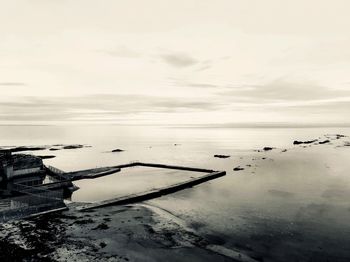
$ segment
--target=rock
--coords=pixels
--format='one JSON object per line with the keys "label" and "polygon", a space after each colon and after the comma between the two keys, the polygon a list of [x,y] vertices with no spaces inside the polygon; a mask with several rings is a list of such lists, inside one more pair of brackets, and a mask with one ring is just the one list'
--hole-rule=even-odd
{"label": "rock", "polygon": [[325,136],[325,137],[331,140],[339,140],[339,139],[347,137],[346,135],[338,134],[328,134],[326,135]]}
{"label": "rock", "polygon": [[270,147],[264,147],[263,150],[266,151],[270,151],[274,148]]}
{"label": "rock", "polygon": [[296,140],[292,143],[295,145],[303,144],[303,142],[301,141],[296,141]]}
{"label": "rock", "polygon": [[336,139],[338,139],[346,137],[345,135],[338,134],[334,135],[336,136]]}
{"label": "rock", "polygon": [[61,149],[57,148],[51,148],[48,150],[53,151],[57,151]]}
{"label": "rock", "polygon": [[330,143],[330,140],[323,140],[325,141],[320,141],[319,144],[323,144]]}
{"label": "rock", "polygon": [[99,244],[101,248],[103,248],[107,246],[108,245],[104,242],[102,242]]}
{"label": "rock", "polygon": [[235,171],[240,171],[245,169],[239,166],[237,167],[236,167],[232,170]]}
{"label": "rock", "polygon": [[310,144],[318,141],[316,138],[315,140],[303,141],[299,141],[295,140],[293,143],[294,145],[305,144]]}
{"label": "rock", "polygon": [[114,152],[123,152],[125,150],[119,149],[115,149],[110,152],[116,153]]}
{"label": "rock", "polygon": [[85,147],[82,145],[78,144],[76,145],[71,145],[63,146],[63,149],[79,149]]}
{"label": "rock", "polygon": [[221,155],[217,154],[213,156],[216,158],[228,158],[231,156],[229,155]]}
{"label": "rock", "polygon": [[285,149],[280,152],[287,152],[287,149]]}
{"label": "rock", "polygon": [[44,147],[38,147],[40,146],[36,147],[37,146],[33,147],[21,146],[19,147],[17,147],[10,149],[12,152],[17,152],[30,151],[34,151],[45,150],[48,148]]}

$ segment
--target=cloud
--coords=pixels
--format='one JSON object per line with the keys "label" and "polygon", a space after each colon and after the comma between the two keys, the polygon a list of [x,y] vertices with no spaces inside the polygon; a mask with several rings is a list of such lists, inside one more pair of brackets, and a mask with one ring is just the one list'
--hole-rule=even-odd
{"label": "cloud", "polygon": [[343,99],[340,98],[331,100],[327,100],[315,101],[311,103],[296,104],[286,105],[284,107],[284,112],[290,112],[304,114],[309,113],[325,115],[327,114],[331,114],[338,117],[339,116],[344,116],[347,120],[346,116],[350,114],[350,97],[348,97]]}
{"label": "cloud", "polygon": [[183,53],[173,53],[175,54],[171,54],[161,55],[160,57],[164,62],[174,67],[176,67],[180,68],[192,66],[197,64],[199,61],[192,57],[187,54]]}
{"label": "cloud", "polygon": [[218,92],[219,95],[239,98],[258,103],[275,102],[305,101],[310,101],[335,98],[340,98],[346,96],[350,96],[350,90],[329,88],[325,86],[315,84],[315,83],[306,82],[302,83],[298,82],[293,82],[282,79],[279,79],[265,84],[257,85],[242,85],[238,87],[231,88],[228,90]]}
{"label": "cloud", "polygon": [[213,111],[218,109],[221,105],[214,102],[202,101],[195,99],[190,99],[178,97],[166,97],[133,95],[110,95],[99,94],[74,97],[21,97],[8,101],[1,101],[0,106],[0,121],[73,121],[77,119],[85,119],[88,121],[93,119],[111,117],[119,117],[134,116],[145,114],[193,112]]}
{"label": "cloud", "polygon": [[0,82],[0,86],[24,86],[27,84],[20,82]]}
{"label": "cloud", "polygon": [[184,84],[187,86],[199,88],[221,88],[221,86],[213,84],[201,83],[186,83],[188,84]]}
{"label": "cloud", "polygon": [[183,87],[192,87],[197,88],[214,89],[219,89],[224,87],[222,86],[217,84],[200,82],[194,82],[186,80],[184,80],[176,78],[168,78],[170,81],[172,85]]}
{"label": "cloud", "polygon": [[159,55],[162,60],[162,61],[174,67],[181,68],[195,66],[195,71],[203,71],[209,69],[213,67],[213,60],[200,60],[193,57],[185,53],[176,53],[172,54]]}

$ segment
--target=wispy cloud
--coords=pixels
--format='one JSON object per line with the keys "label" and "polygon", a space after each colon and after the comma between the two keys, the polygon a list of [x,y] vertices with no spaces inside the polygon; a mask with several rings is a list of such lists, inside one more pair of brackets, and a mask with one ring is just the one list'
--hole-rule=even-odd
{"label": "wispy cloud", "polygon": [[174,67],[183,68],[183,67],[187,67],[195,65],[199,62],[198,60],[185,53],[174,53],[172,54],[166,54],[160,55],[160,58],[166,63]]}
{"label": "wispy cloud", "polygon": [[202,101],[191,99],[182,98],[134,95],[94,95],[74,97],[45,97],[41,98],[35,97],[18,97],[14,100],[0,102],[0,120],[13,121],[70,121],[83,118],[87,120],[93,119],[101,117],[126,116],[131,115],[135,116],[146,113],[153,113],[151,114],[164,113],[199,112],[216,110],[221,106],[214,102]]}
{"label": "wispy cloud", "polygon": [[22,82],[0,82],[0,86],[25,86],[26,84]]}
{"label": "wispy cloud", "polygon": [[226,97],[239,97],[239,98],[258,103],[273,102],[310,101],[334,98],[341,98],[345,96],[350,96],[350,90],[329,88],[328,87],[305,81],[304,83],[290,81],[282,79],[279,79],[265,84],[245,85],[238,86],[218,92],[219,95]]}
{"label": "wispy cloud", "polygon": [[[212,68],[214,64],[214,60],[209,59],[205,60],[200,60],[202,59],[195,58],[186,53],[169,53],[167,54],[163,54],[159,56],[162,61],[171,66],[178,68],[182,68],[193,67],[194,71],[203,71]],[[221,58],[218,60],[222,60]]]}
{"label": "wispy cloud", "polygon": [[192,87],[202,89],[200,88],[211,89],[218,89],[222,88],[222,86],[218,84],[209,83],[203,82],[195,82],[187,80],[184,80],[176,78],[168,78],[170,82],[170,84],[181,87]]}

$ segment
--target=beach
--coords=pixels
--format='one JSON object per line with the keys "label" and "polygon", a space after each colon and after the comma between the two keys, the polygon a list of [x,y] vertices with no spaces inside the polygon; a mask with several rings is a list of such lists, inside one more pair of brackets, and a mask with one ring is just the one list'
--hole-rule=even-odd
{"label": "beach", "polygon": [[53,214],[29,220],[10,223],[1,225],[0,256],[1,261],[162,261],[166,260],[173,261],[201,261],[205,260],[218,261],[232,261],[228,258],[224,257],[202,247],[206,245],[205,240],[180,226],[172,221],[153,213],[150,209],[141,206],[110,207],[88,212],[76,212],[72,206],[69,211],[59,214]]}

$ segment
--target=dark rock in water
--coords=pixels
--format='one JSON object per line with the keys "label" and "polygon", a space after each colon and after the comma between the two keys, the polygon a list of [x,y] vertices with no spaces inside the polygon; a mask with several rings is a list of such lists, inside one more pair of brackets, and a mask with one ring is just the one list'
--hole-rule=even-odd
{"label": "dark rock in water", "polygon": [[346,146],[350,146],[350,142],[346,142],[345,141],[344,146],[348,147]]}
{"label": "dark rock in water", "polygon": [[232,170],[235,171],[240,171],[245,169],[239,166],[237,167],[236,167]]}
{"label": "dark rock in water", "polygon": [[280,152],[287,152],[287,149],[285,149]]}
{"label": "dark rock in water", "polygon": [[336,139],[338,139],[346,137],[345,135],[337,134],[336,135]]}
{"label": "dark rock in water", "polygon": [[174,146],[178,146],[182,144],[179,144],[175,143]]}
{"label": "dark rock in water", "polygon": [[110,151],[114,153],[115,152],[123,152],[125,150],[119,149],[113,149],[115,150]]}
{"label": "dark rock in water", "polygon": [[320,141],[319,144],[323,144],[330,143],[330,140],[323,140],[325,141]]}
{"label": "dark rock in water", "polygon": [[318,141],[316,138],[315,140],[303,141],[299,141],[295,140],[293,143],[294,145],[305,144],[310,144]]}
{"label": "dark rock in water", "polygon": [[263,150],[266,151],[270,151],[274,148],[270,147],[264,147]]}
{"label": "dark rock in water", "polygon": [[53,151],[57,151],[62,149],[56,148],[51,148],[48,150]]}
{"label": "dark rock in water", "polygon": [[45,150],[48,148],[44,147],[35,147],[37,146],[33,147],[21,146],[19,147],[17,147],[10,149],[12,152],[17,152],[30,151],[34,151]]}
{"label": "dark rock in water", "polygon": [[348,136],[340,134],[328,134],[326,135],[325,136],[325,137],[331,140],[338,140],[342,138],[348,137]]}
{"label": "dark rock in water", "polygon": [[296,140],[292,143],[295,145],[303,144],[303,142],[301,141],[296,141]]}
{"label": "dark rock in water", "polygon": [[78,144],[76,145],[71,145],[63,146],[63,149],[79,149],[85,147],[82,145]]}
{"label": "dark rock in water", "polygon": [[54,155],[47,155],[43,156],[36,156],[42,159],[49,159],[57,157]]}
{"label": "dark rock in water", "polygon": [[101,248],[103,248],[107,246],[108,245],[104,242],[102,242],[99,244]]}
{"label": "dark rock in water", "polygon": [[213,156],[216,158],[228,158],[231,156],[229,155],[221,155],[217,154]]}

